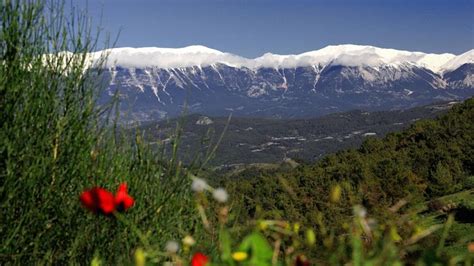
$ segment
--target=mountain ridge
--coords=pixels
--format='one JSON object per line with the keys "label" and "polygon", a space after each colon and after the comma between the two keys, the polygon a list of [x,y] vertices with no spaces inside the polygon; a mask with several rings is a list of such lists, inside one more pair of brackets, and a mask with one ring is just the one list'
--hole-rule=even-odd
{"label": "mountain ridge", "polygon": [[454,69],[465,63],[474,63],[474,49],[459,55],[448,53],[439,54],[407,51],[364,45],[342,44],[344,45],[330,45],[320,49],[297,54],[284,55],[271,53],[266,53],[259,57],[253,58],[248,58],[199,45],[195,45],[179,48],[166,48],[152,47],[134,48],[130,47],[114,48],[93,53],[91,58],[96,59],[104,52],[109,56],[105,67],[114,67],[118,66],[139,68],[146,67],[171,68],[202,67],[218,64],[225,64],[232,67],[244,67],[252,69],[261,68],[291,68],[313,66],[341,65],[348,66],[364,66],[377,67],[383,65],[399,66],[408,64],[426,68],[436,73]]}
{"label": "mountain ridge", "polygon": [[126,114],[126,121],[148,121],[178,116],[186,106],[188,112],[209,115],[227,115],[231,113],[238,116],[295,118],[315,117],[335,112],[347,111],[351,109],[382,110],[404,109],[439,101],[461,100],[474,95],[474,49],[458,56],[450,54],[430,54],[356,45],[337,45],[297,55],[276,55],[268,53],[255,59],[248,59],[202,46],[191,46],[183,48],[118,48],[110,50],[104,73],[108,87],[100,101],[105,102],[113,95],[119,95],[122,114]]}

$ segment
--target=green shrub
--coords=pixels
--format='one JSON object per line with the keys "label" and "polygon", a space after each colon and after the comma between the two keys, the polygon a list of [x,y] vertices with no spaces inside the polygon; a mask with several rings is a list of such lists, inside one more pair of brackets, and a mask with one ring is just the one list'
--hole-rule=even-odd
{"label": "green shrub", "polygon": [[91,260],[94,254],[98,253],[104,261],[113,264],[131,260],[132,251],[141,241],[130,227],[111,217],[94,216],[80,207],[79,196],[82,191],[93,186],[101,186],[114,191],[119,183],[128,182],[131,195],[136,198],[136,204],[126,215],[128,223],[140,228],[145,234],[154,236],[150,245],[162,246],[166,239],[173,238],[178,232],[189,231],[199,227],[195,222],[197,215],[193,207],[189,190],[189,179],[185,178],[186,170],[177,162],[149,149],[140,140],[139,135],[135,142],[103,119],[110,110],[110,105],[98,107],[96,101],[101,89],[98,82],[101,74],[100,59],[96,68],[89,68],[88,53],[95,49],[95,39],[90,36],[91,30],[88,18],[77,13],[65,14],[62,1],[7,1],[1,1],[0,12],[2,26],[0,30],[0,96],[2,128],[0,138],[0,175],[1,225],[0,264],[30,264],[43,260],[48,263],[63,264],[70,262],[84,263]]}

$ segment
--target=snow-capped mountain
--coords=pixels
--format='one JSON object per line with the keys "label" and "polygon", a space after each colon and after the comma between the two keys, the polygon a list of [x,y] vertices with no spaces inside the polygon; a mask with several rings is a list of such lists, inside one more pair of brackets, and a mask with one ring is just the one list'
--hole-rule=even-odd
{"label": "snow-capped mountain", "polygon": [[[353,109],[385,109],[406,108],[435,101],[461,99],[474,95],[474,49],[458,56],[451,54],[430,54],[356,45],[338,45],[296,55],[278,55],[269,53],[254,59],[250,59],[201,46],[191,46],[183,48],[118,48],[107,50],[108,59],[105,65],[109,87],[106,95],[111,95],[118,91],[122,101],[122,110],[131,115],[131,119],[144,120],[161,118],[180,114],[186,102],[189,111],[213,115],[225,115],[231,112],[241,115],[251,116],[301,117],[322,115],[332,112]],[[91,55],[96,59],[101,52]]]}

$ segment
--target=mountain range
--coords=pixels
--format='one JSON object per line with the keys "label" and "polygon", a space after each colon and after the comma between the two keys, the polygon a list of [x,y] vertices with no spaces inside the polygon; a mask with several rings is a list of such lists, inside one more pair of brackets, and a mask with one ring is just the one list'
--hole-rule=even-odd
{"label": "mountain range", "polygon": [[[148,121],[177,116],[183,112],[222,116],[232,113],[238,116],[296,118],[316,117],[330,113],[358,109],[370,111],[404,109],[439,101],[461,100],[474,95],[474,49],[460,55],[446,54],[431,54],[357,45],[333,45],[317,50],[295,55],[279,55],[268,53],[260,57],[251,59],[201,46],[192,46],[181,48],[115,48],[104,51],[109,56],[104,66],[107,88],[100,99],[102,103],[117,93],[121,103],[120,109],[126,121]],[[93,53],[93,58],[97,58],[102,52]]]}

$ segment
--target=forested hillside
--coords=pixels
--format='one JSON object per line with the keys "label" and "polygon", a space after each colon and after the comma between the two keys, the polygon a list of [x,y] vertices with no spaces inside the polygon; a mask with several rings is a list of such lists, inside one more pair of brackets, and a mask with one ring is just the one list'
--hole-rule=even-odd
{"label": "forested hillside", "polygon": [[278,200],[272,196],[274,187],[281,187],[281,179],[290,184],[298,199],[306,199],[295,201],[295,205],[305,205],[308,210],[320,210],[324,208],[316,203],[326,201],[326,195],[332,186],[339,184],[343,187],[345,204],[363,203],[369,209],[382,209],[394,204],[399,200],[406,197],[413,199],[427,199],[460,191],[473,185],[474,163],[474,97],[464,103],[456,106],[445,115],[435,120],[427,120],[419,121],[403,132],[391,133],[382,139],[373,137],[366,140],[359,149],[349,149],[328,156],[314,164],[306,164],[290,170],[276,170],[268,171],[255,168],[249,169],[236,176],[229,177],[229,183],[238,184],[235,189],[254,196],[246,205],[264,204],[268,201],[278,201],[278,204],[270,204],[276,210],[283,211],[287,208],[277,208],[279,204],[292,204],[291,200]]}
{"label": "forested hillside", "polygon": [[[362,205],[371,214],[383,222],[398,220],[400,214],[389,210],[398,204],[402,204],[405,211],[415,213],[421,218],[420,212],[430,213],[444,207],[448,203],[438,200],[443,196],[464,191],[461,198],[455,197],[457,201],[450,206],[464,225],[468,224],[467,229],[468,241],[474,240],[472,215],[466,220],[474,211],[472,207],[474,179],[474,98],[455,106],[445,115],[437,119],[418,121],[405,131],[389,134],[383,139],[372,137],[366,140],[359,149],[345,150],[329,156],[314,164],[301,165],[297,168],[283,167],[277,170],[267,170],[252,168],[228,177],[224,182],[233,194],[242,196],[234,198],[234,208],[240,214],[239,219],[243,222],[255,218],[276,218],[301,221],[319,228],[317,220],[329,226],[329,230],[340,228],[352,218],[352,205]],[[330,198],[338,196],[337,204]],[[447,216],[439,216],[440,221],[444,221]]]}
{"label": "forested hillside", "polygon": [[152,122],[141,125],[138,129],[148,142],[157,143],[156,140],[163,140],[162,145],[169,146],[168,138],[176,133],[176,124],[180,127],[180,143],[179,150],[180,158],[188,163],[215,145],[223,132],[222,138],[210,163],[223,169],[232,169],[245,164],[266,163],[279,163],[290,158],[294,160],[309,162],[317,161],[326,155],[345,149],[359,147],[366,138],[372,136],[382,137],[391,132],[405,129],[417,120],[437,117],[450,109],[455,102],[442,102],[403,110],[398,110],[371,112],[358,110],[333,114],[311,119],[281,119],[238,117],[210,117],[194,114],[167,121]]}

